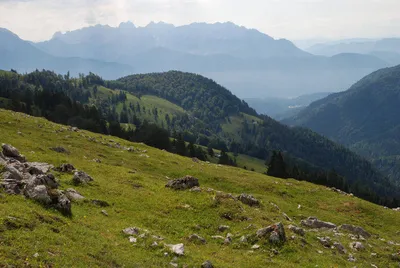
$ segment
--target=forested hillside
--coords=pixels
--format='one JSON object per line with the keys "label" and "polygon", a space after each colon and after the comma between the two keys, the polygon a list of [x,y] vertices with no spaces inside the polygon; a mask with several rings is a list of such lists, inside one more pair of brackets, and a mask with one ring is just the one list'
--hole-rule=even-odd
{"label": "forested hillside", "polygon": [[315,102],[308,107],[293,118],[286,121],[288,124],[307,127],[332,139],[347,146],[356,152],[368,158],[379,168],[394,180],[400,183],[399,171],[400,165],[399,157],[400,153],[400,73],[400,66],[382,69],[367,76],[355,84],[348,90],[344,92],[333,94],[324,99]]}
{"label": "forested hillside", "polygon": [[[205,78],[194,74],[175,72],[130,76],[114,81],[106,81],[94,74],[72,78],[68,75],[59,75],[46,71],[37,71],[26,75],[9,72],[2,73],[0,80],[3,107],[28,113],[37,116],[43,116],[55,122],[71,125],[101,133],[110,134],[134,141],[144,142],[152,146],[201,159],[207,159],[206,151],[194,143],[221,151],[220,163],[235,165],[234,160],[225,157],[225,152],[229,151],[236,155],[240,153],[266,160],[270,158],[273,151],[282,151],[285,157],[287,176],[333,186],[350,191],[368,200],[393,206],[397,203],[398,189],[394,187],[365,160],[348,150],[309,130],[286,127],[266,116],[260,116],[246,104],[233,95],[228,90]],[[186,149],[184,140],[191,146]],[[171,143],[169,136],[174,138]]]}

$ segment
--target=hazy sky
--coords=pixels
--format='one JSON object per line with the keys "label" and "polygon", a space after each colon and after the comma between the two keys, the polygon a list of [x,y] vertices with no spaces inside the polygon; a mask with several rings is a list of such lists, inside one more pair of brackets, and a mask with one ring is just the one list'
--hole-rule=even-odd
{"label": "hazy sky", "polygon": [[121,22],[129,20],[139,26],[144,26],[151,21],[163,21],[179,25],[195,22],[219,22],[230,21],[251,28],[255,28],[276,38],[299,39],[317,39],[324,38],[335,39],[359,37],[366,37],[370,38],[400,36],[400,0],[0,0],[0,27],[6,28],[19,35],[23,39],[35,41],[49,39],[57,31],[66,31],[100,23],[116,26]]}

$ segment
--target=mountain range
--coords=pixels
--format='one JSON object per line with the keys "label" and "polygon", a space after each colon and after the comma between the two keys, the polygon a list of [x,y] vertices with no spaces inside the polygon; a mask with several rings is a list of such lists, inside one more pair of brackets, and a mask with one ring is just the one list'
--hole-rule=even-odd
{"label": "mountain range", "polygon": [[[166,23],[151,23],[145,27],[137,27],[130,22],[122,23],[117,27],[98,25],[64,33],[56,32],[51,40],[35,43],[17,40],[25,45],[29,44],[30,54],[36,61],[35,68],[47,68],[63,74],[75,64],[79,67],[74,69],[86,73],[93,71],[106,78],[116,78],[131,73],[143,73],[176,70],[198,73],[210,78],[231,89],[234,94],[242,98],[277,97],[290,97],[319,92],[336,92],[347,88],[353,83],[367,74],[380,68],[390,66],[389,62],[373,55],[363,55],[355,53],[344,53],[330,57],[313,55],[298,48],[288,40],[282,39],[277,40],[256,30],[238,26],[232,23],[217,23],[213,24],[199,23],[176,27]],[[17,57],[21,52],[14,50],[12,64],[6,64],[10,59],[0,61],[0,68],[8,69],[13,67],[24,72],[27,65],[26,59]],[[60,62],[60,66],[39,60],[43,57],[43,52],[54,61]],[[11,38],[15,42],[16,36],[8,34],[0,37],[1,41]],[[65,62],[60,58],[68,58],[69,65]]]}
{"label": "mountain range", "polygon": [[356,152],[368,158],[379,168],[400,184],[400,144],[399,140],[400,134],[400,66],[382,69],[367,76],[362,79],[346,91],[332,94],[325,98],[314,102],[295,116],[283,122],[288,124],[305,127],[309,128],[331,139],[347,146]]}

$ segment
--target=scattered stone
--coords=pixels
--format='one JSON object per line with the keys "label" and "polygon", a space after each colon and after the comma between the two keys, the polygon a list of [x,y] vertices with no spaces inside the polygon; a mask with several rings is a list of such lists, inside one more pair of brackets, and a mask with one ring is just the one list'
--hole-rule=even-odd
{"label": "scattered stone", "polygon": [[304,229],[301,228],[293,225],[289,225],[288,228],[288,229],[297,234],[303,236],[305,235],[305,233]]}
{"label": "scattered stone", "polygon": [[67,198],[68,197],[61,192],[63,191],[56,190],[56,194],[55,197],[57,198],[52,197],[53,200],[57,200],[55,202],[55,208],[62,212],[64,215],[68,215],[68,216],[72,215],[71,206],[71,201]]}
{"label": "scattered stone", "polygon": [[399,253],[395,253],[391,255],[391,259],[394,261],[400,261],[400,251]]}
{"label": "scattered stone", "polygon": [[77,169],[71,164],[67,163],[65,164],[61,164],[60,167],[56,168],[57,171],[65,173],[71,173],[75,171]]}
{"label": "scattered stone", "polygon": [[224,244],[227,245],[232,243],[232,235],[230,234],[228,234],[224,241]]}
{"label": "scattered stone", "polygon": [[224,240],[225,238],[224,237],[219,235],[216,235],[211,237],[213,239],[217,239]]}
{"label": "scattered stone", "polygon": [[338,242],[334,242],[333,246],[338,250],[340,254],[346,254],[347,251],[342,244]]}
{"label": "scattered stone", "polygon": [[240,243],[247,243],[248,241],[247,236],[243,235],[240,239],[240,241],[239,239]]}
{"label": "scattered stone", "polygon": [[128,235],[139,235],[140,229],[141,228],[133,227],[129,227],[121,231],[125,234]]}
{"label": "scattered stone", "polygon": [[25,156],[21,155],[17,149],[11,145],[2,143],[2,147],[3,151],[3,155],[6,157],[10,157],[15,159],[21,162],[26,162],[26,160]]}
{"label": "scattered stone", "polygon": [[301,209],[301,205],[299,203],[298,208],[299,209]]}
{"label": "scattered stone", "polygon": [[323,254],[323,251],[319,250],[316,251],[320,254]]}
{"label": "scattered stone", "polygon": [[364,236],[362,237],[367,237],[367,238],[371,237],[371,234],[366,231],[361,227],[347,224],[344,224],[339,227],[339,230],[345,230],[354,234]]}
{"label": "scattered stone", "polygon": [[78,192],[74,189],[70,188],[64,191],[64,192],[67,197],[72,201],[75,201],[84,199],[85,197],[83,196]]}
{"label": "scattered stone", "polygon": [[196,234],[191,234],[193,235],[190,235],[188,239],[190,240],[188,241],[195,243],[206,244],[206,240],[202,237]]}
{"label": "scattered stone", "polygon": [[33,256],[34,258],[38,258],[39,257],[39,253],[35,253]]}
{"label": "scattered stone", "polygon": [[272,253],[275,255],[278,255],[279,253],[279,251],[275,249],[272,249]]}
{"label": "scattered stone", "polygon": [[336,228],[336,225],[332,223],[328,222],[321,221],[319,220],[315,217],[310,217],[306,220],[302,220],[301,223],[304,226],[311,228],[318,228],[316,229],[322,228],[326,228],[331,229]]}
{"label": "scattered stone", "polygon": [[129,242],[132,243],[136,243],[137,242],[137,238],[136,238],[132,236],[129,237]]}
{"label": "scattered stone", "polygon": [[197,186],[192,188],[188,191],[193,192],[200,192],[203,190],[199,187]]}
{"label": "scattered stone", "polygon": [[93,162],[100,163],[101,163],[101,160],[99,159],[93,159]]}
{"label": "scattered stone", "polygon": [[158,244],[155,240],[151,245],[151,247],[158,247]]}
{"label": "scattered stone", "polygon": [[356,262],[356,258],[351,254],[349,254],[348,259],[349,262]]}
{"label": "scattered stone", "polygon": [[108,217],[109,216],[106,210],[101,210],[101,213],[104,215]]}
{"label": "scattered stone", "polygon": [[212,265],[211,261],[207,260],[208,261],[203,262],[201,266],[201,268],[214,268],[213,263]]}
{"label": "scattered stone", "polygon": [[259,206],[260,204],[260,202],[255,198],[251,195],[243,193],[242,194],[238,196],[238,200],[245,204],[249,205],[250,206]]}
{"label": "scattered stone", "polygon": [[93,181],[93,178],[89,176],[89,175],[82,171],[76,171],[74,174],[73,181],[74,185],[87,184],[92,181]]}
{"label": "scattered stone", "polygon": [[323,238],[318,237],[319,242],[324,246],[324,247],[329,248],[333,245],[332,244],[330,237],[321,237]]}
{"label": "scattered stone", "polygon": [[173,253],[179,256],[185,255],[184,254],[184,244],[180,243],[181,244],[171,245],[166,245]]}
{"label": "scattered stone", "polygon": [[351,243],[350,244],[350,248],[354,249],[352,250],[356,250],[358,251],[363,250],[365,249],[364,245],[360,242],[353,242]]}
{"label": "scattered stone", "polygon": [[256,250],[260,248],[260,245],[256,244],[252,246],[251,249]]}
{"label": "scattered stone", "polygon": [[371,253],[371,255],[369,256],[373,257],[377,257],[377,253]]}
{"label": "scattered stone", "polygon": [[197,187],[200,186],[197,178],[188,175],[182,178],[169,181],[166,185],[166,187],[171,188],[177,190],[183,190],[190,189],[197,186]]}
{"label": "scattered stone", "polygon": [[170,262],[170,265],[177,268],[178,266],[178,264],[173,262]]}
{"label": "scattered stone", "polygon": [[197,163],[201,162],[200,161],[198,158],[194,157],[192,159],[193,162]]}
{"label": "scattered stone", "polygon": [[95,200],[91,200],[91,203],[95,205],[95,206],[104,207],[108,207],[111,205],[107,202],[102,200],[98,200],[94,199]]}
{"label": "scattered stone", "polygon": [[278,211],[280,211],[280,209],[276,204],[271,202],[270,204]]}
{"label": "scattered stone", "polygon": [[69,154],[70,152],[66,149],[63,147],[57,146],[59,147],[53,147],[49,148],[49,149],[58,153],[60,153]]}
{"label": "scattered stone", "polygon": [[286,220],[292,222],[292,220],[286,213],[282,213],[282,214]]}
{"label": "scattered stone", "polygon": [[220,225],[218,228],[218,229],[220,232],[224,232],[229,229],[230,229],[230,226],[224,225]]}

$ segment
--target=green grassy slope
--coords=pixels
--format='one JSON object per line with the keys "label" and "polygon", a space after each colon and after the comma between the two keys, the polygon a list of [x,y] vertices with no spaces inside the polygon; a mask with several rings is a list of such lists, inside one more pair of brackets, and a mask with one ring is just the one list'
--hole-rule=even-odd
{"label": "green grassy slope", "polygon": [[[390,258],[391,254],[398,252],[400,248],[388,241],[400,242],[400,234],[398,228],[400,213],[386,209],[353,197],[343,196],[323,187],[304,182],[278,179],[240,169],[204,163],[196,163],[189,159],[151,148],[141,144],[135,144],[116,138],[90,133],[86,131],[70,132],[64,127],[45,120],[7,111],[0,110],[0,142],[13,144],[31,161],[47,162],[56,166],[67,161],[94,177],[94,182],[87,186],[73,187],[90,200],[95,199],[107,201],[111,206],[104,208],[97,207],[90,202],[73,203],[71,218],[63,217],[58,211],[50,210],[20,196],[10,196],[0,192],[0,265],[49,267],[171,267],[170,262],[197,267],[206,260],[211,260],[215,267],[316,267],[370,267],[372,263],[380,267],[395,267],[399,263]],[[348,223],[362,226],[374,236],[363,243],[367,249],[359,252],[352,252],[348,245],[352,240],[346,235],[336,236],[330,231],[306,232],[305,245],[298,236],[281,247],[275,247],[263,240],[257,242],[262,248],[251,251],[252,243],[240,244],[238,239],[243,235],[254,235],[257,229],[281,221],[285,225],[288,238],[294,234],[286,228],[290,223],[299,225],[300,220],[310,216],[316,216],[320,219],[338,224]],[[236,195],[244,192],[252,194],[262,202],[261,208],[252,208],[230,199],[217,199],[215,192],[203,191],[199,193],[186,191],[177,192],[164,187],[169,178],[181,177],[188,174],[197,177],[203,189],[211,188]],[[330,236],[333,241],[340,241],[357,259],[356,263],[347,262],[347,255],[339,255],[336,250],[324,248],[317,240],[318,236]],[[132,226],[146,229],[151,234],[132,245],[120,230]],[[223,245],[222,241],[211,239],[212,235],[223,235],[216,230],[220,224],[229,225],[234,238],[232,245]],[[170,254],[165,257],[163,243],[170,244],[185,243],[185,256],[176,259]],[[60,179],[61,189],[72,188],[71,175],[53,173]],[[187,237],[196,232],[207,240],[206,245],[196,245],[188,241]],[[134,153],[104,145],[100,142],[113,144],[115,142],[136,148]],[[47,148],[61,145],[70,151],[69,155],[56,153]],[[159,247],[150,247],[154,240],[150,235],[158,235],[164,237]],[[286,212],[295,222],[289,222],[281,215]],[[234,218],[230,221],[220,216],[227,213]],[[272,249],[279,250],[279,255],[271,254]],[[101,213],[102,209],[108,210],[108,217]],[[101,159],[101,163],[93,162],[94,157]],[[282,211],[276,209],[271,202],[278,205]],[[377,253],[377,257],[371,257],[371,253]],[[88,140],[93,137],[97,142]]]}

